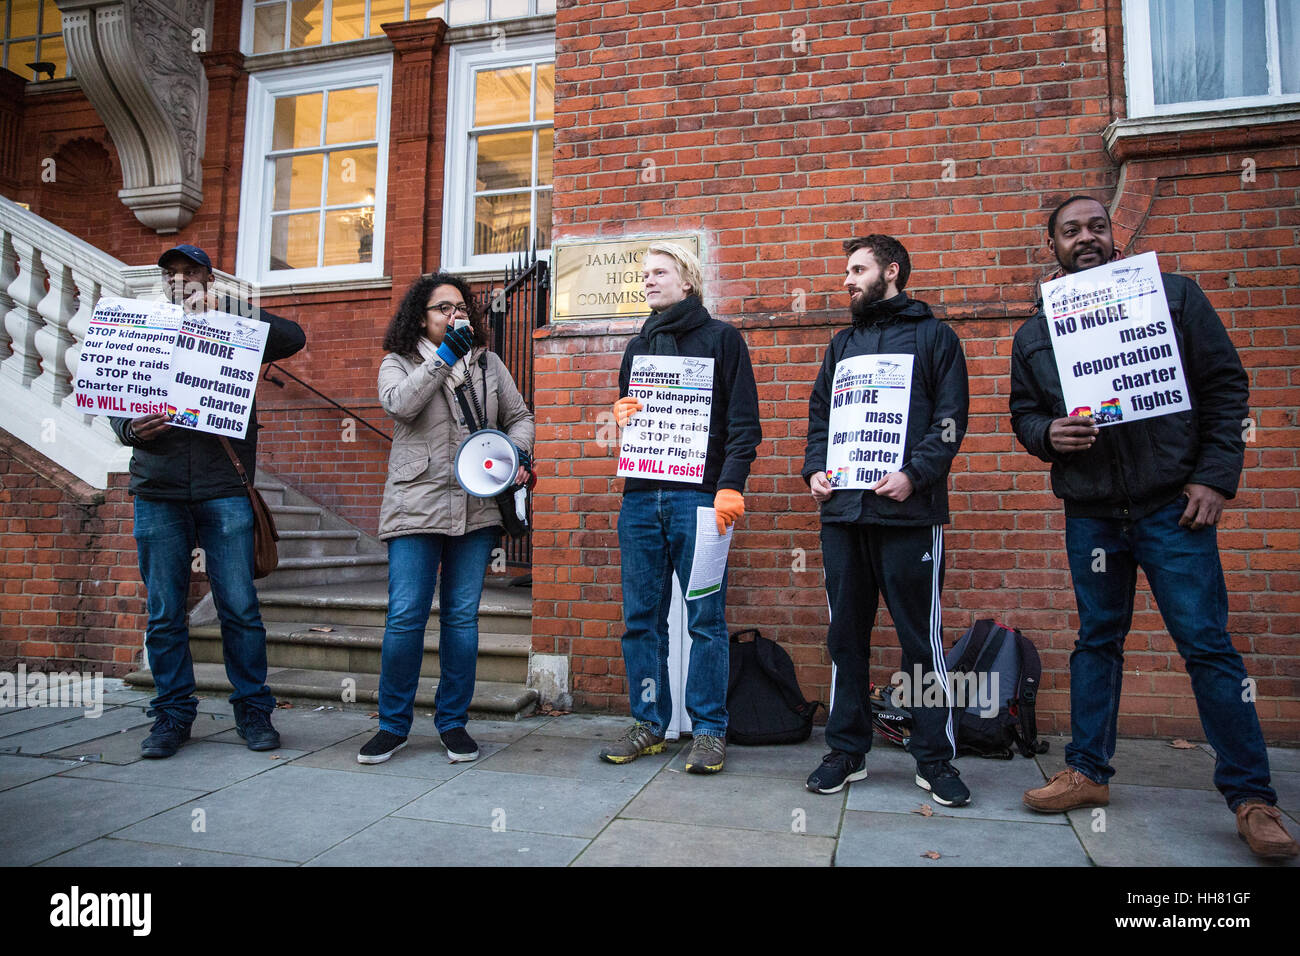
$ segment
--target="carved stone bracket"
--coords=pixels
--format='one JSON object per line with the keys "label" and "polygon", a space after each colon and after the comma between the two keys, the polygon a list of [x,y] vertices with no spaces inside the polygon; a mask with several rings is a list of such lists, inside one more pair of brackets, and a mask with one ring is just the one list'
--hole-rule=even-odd
{"label": "carved stone bracket", "polygon": [[63,34],[73,74],[108,129],[118,153],[125,181],[118,195],[142,223],[160,234],[174,233],[188,224],[202,201],[202,161],[208,96],[207,79],[199,54],[207,48],[211,32],[213,0],[55,0],[63,16]]}

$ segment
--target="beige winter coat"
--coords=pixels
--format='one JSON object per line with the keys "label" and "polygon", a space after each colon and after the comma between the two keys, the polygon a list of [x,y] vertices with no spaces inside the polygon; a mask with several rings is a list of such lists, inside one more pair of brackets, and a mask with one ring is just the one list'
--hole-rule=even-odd
{"label": "beige winter coat", "polygon": [[[380,539],[418,533],[436,533],[456,536],[502,523],[496,501],[469,496],[454,479],[454,455],[473,427],[462,419],[460,406],[452,389],[446,385],[449,367],[440,363],[415,361],[391,352],[382,361],[378,377],[379,402],[396,423],[379,522]],[[534,420],[502,360],[491,350],[475,348],[471,354],[470,370],[480,406],[484,406],[484,377],[486,373],[486,425],[504,431],[515,445],[531,455],[534,438]],[[479,366],[484,355],[487,367]]]}

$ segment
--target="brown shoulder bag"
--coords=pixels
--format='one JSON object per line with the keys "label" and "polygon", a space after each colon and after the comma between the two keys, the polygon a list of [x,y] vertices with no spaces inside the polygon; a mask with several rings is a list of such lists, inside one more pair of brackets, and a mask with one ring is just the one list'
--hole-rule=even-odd
{"label": "brown shoulder bag", "polygon": [[249,481],[246,472],[227,438],[223,436],[217,436],[239,475],[250,500],[254,519],[254,578],[259,579],[267,576],[278,567],[278,553],[277,542],[279,537],[269,508],[260,494]]}

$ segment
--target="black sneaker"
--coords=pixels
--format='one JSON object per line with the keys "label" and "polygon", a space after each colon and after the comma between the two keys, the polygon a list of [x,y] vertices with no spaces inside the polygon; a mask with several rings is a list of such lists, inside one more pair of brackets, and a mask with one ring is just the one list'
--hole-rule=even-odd
{"label": "black sneaker", "polygon": [[167,758],[173,756],[184,742],[190,738],[191,732],[190,726],[164,713],[158,713],[150,733],[141,744],[141,756],[147,758]]}
{"label": "black sneaker", "polygon": [[923,764],[918,764],[915,784],[925,790],[930,791],[934,801],[945,806],[963,806],[970,801],[970,790],[960,781],[958,772],[947,760]]}
{"label": "black sneaker", "polygon": [[865,755],[856,755],[834,750],[824,757],[822,763],[807,779],[806,788],[812,792],[827,794],[837,793],[844,788],[847,783],[865,779],[868,775],[865,765]]}
{"label": "black sneaker", "polygon": [[365,764],[378,764],[386,761],[395,753],[407,745],[407,738],[398,736],[385,730],[380,730],[375,736],[360,749],[357,758],[358,763]]}
{"label": "black sneaker", "polygon": [[476,760],[479,754],[477,745],[464,728],[460,727],[452,729],[440,734],[440,738],[447,752],[448,760],[453,763]]}
{"label": "black sneaker", "polygon": [[239,736],[245,740],[249,749],[255,751],[265,751],[279,748],[281,743],[279,734],[274,729],[271,723],[269,714],[251,705],[235,705],[236,729]]}

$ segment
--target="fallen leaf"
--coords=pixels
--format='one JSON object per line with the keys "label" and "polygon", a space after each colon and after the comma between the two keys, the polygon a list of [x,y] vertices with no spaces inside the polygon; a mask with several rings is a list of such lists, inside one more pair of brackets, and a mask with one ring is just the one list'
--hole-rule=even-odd
{"label": "fallen leaf", "polygon": [[941,858],[941,854],[935,851],[928,851],[920,855],[921,857],[931,859],[937,859]]}
{"label": "fallen leaf", "polygon": [[276,706],[277,709],[291,709],[294,705],[288,701],[277,701]]}
{"label": "fallen leaf", "polygon": [[928,804],[924,804],[913,810],[911,812],[927,817],[931,816],[935,813]]}
{"label": "fallen leaf", "polygon": [[280,754],[274,754],[269,757],[269,759],[274,760],[282,759]]}
{"label": "fallen leaf", "polygon": [[1196,749],[1196,745],[1182,738],[1179,738],[1172,741],[1169,746],[1175,749]]}
{"label": "fallen leaf", "polygon": [[310,631],[317,632],[321,632],[328,633],[334,630],[332,627],[326,626],[314,626],[310,628]]}
{"label": "fallen leaf", "polygon": [[378,711],[368,713],[368,718],[373,719],[380,717]]}

